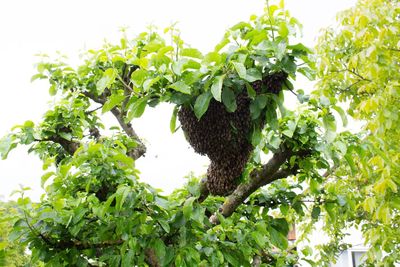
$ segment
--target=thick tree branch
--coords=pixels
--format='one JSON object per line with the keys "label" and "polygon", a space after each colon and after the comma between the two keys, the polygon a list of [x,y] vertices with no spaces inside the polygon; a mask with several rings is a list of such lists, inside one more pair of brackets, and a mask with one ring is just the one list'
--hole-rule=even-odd
{"label": "thick tree branch", "polygon": [[[286,177],[293,173],[293,170],[282,170],[278,171],[282,164],[287,161],[291,154],[291,152],[287,150],[281,150],[273,155],[269,162],[260,169],[254,170],[250,175],[249,181],[245,183],[239,185],[236,189],[226,200],[220,209],[220,213],[225,217],[229,217],[244,200],[260,187],[270,183],[278,179],[281,179]],[[214,215],[210,217],[210,223],[218,224],[217,216]]]}
{"label": "thick tree branch", "polygon": [[75,141],[65,139],[59,136],[52,136],[52,137],[45,139],[35,139],[35,141],[40,142],[53,142],[61,145],[63,148],[68,154],[73,155],[80,145],[80,143]]}

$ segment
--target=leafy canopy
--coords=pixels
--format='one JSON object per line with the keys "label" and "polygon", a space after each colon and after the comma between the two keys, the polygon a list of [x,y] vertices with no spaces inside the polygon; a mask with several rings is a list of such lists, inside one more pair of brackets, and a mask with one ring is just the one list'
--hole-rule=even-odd
{"label": "leafy canopy", "polygon": [[[32,252],[32,262],[42,261],[49,266],[143,266],[287,266],[304,260],[314,266],[326,266],[347,245],[342,243],[345,228],[360,224],[371,249],[368,254],[368,264],[391,264],[398,261],[398,187],[400,183],[398,177],[398,118],[395,108],[398,101],[398,74],[395,70],[398,63],[398,1],[391,1],[387,6],[376,0],[359,2],[356,7],[339,16],[340,31],[326,30],[317,49],[317,65],[310,58],[312,51],[300,43],[292,43],[302,26],[283,7],[283,3],[267,6],[261,16],[252,16],[248,22],[241,22],[230,28],[212,51],[204,55],[200,51],[185,44],[175,27],[168,27],[162,34],[152,28],[133,39],[122,38],[119,44],[107,44],[100,50],[88,50],[82,65],[72,68],[60,59],[53,61],[46,57],[37,65],[38,73],[32,79],[47,79],[50,84],[49,92],[57,101],[38,124],[28,121],[14,128],[13,132],[1,139],[0,152],[3,159],[19,144],[30,145],[30,150],[43,160],[42,185],[46,192],[39,203],[34,203],[22,195],[17,204],[21,215],[14,225],[10,240],[27,246]],[[139,118],[147,108],[166,101],[174,106],[170,125],[171,131],[177,131],[177,113],[183,107],[190,108],[199,121],[205,115],[212,100],[222,104],[228,113],[236,112],[238,94],[245,94],[250,101],[251,131],[248,137],[253,149],[238,186],[232,194],[226,197],[210,196],[204,188],[205,179],[191,177],[186,186],[167,196],[139,180],[139,172],[135,168],[135,160],[144,154],[146,148],[133,129],[135,118]],[[330,243],[320,247],[316,256],[306,243],[317,221],[324,221],[323,229],[330,238]],[[345,126],[348,114],[367,121],[364,131],[357,135],[338,131],[336,117],[340,116]],[[318,73],[317,90],[309,96],[302,90],[295,90],[292,83],[299,73],[311,79]],[[285,78],[277,93],[263,83],[258,93],[255,84],[276,73],[285,73]],[[119,125],[108,128],[110,135],[105,135],[102,117],[107,113],[113,115]],[[298,227],[299,238],[297,243],[288,242],[287,235],[295,222]],[[285,108],[285,99],[293,94],[300,101],[299,108]],[[351,104],[347,113],[341,108],[341,100]],[[298,251],[294,248],[301,242],[303,246]],[[381,250],[392,254],[383,256]]]}

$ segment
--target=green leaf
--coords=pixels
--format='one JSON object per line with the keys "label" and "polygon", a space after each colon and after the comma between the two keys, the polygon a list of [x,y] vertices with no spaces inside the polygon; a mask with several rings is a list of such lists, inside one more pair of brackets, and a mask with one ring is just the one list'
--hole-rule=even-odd
{"label": "green leaf", "polygon": [[114,68],[110,68],[105,71],[104,72],[102,77],[96,84],[96,86],[98,94],[102,94],[104,90],[112,85],[116,78],[118,73],[117,70],[113,69]]}
{"label": "green leaf", "polygon": [[222,101],[226,108],[228,112],[234,112],[236,109],[237,108],[236,97],[234,93],[230,88],[226,87],[222,92]]}
{"label": "green leaf", "polygon": [[232,62],[232,64],[233,64],[236,71],[240,78],[245,79],[246,79],[247,75],[247,72],[245,67],[244,64],[237,62]]}
{"label": "green leaf", "polygon": [[191,91],[189,86],[184,82],[180,80],[169,86],[169,88],[171,88],[179,92],[186,94],[191,94]]}
{"label": "green leaf", "polygon": [[158,220],[158,222],[166,233],[169,233],[170,231],[170,227],[168,223],[169,222],[167,222],[164,220]]}
{"label": "green leaf", "polygon": [[10,134],[5,136],[1,139],[0,140],[0,153],[1,157],[3,160],[6,159],[10,151],[16,147],[18,143],[14,143],[15,137],[13,134]]}
{"label": "green leaf", "polygon": [[223,254],[225,259],[233,266],[241,266],[241,265],[238,259],[237,260],[235,256],[234,256],[236,253],[232,255],[232,254],[224,252],[226,253]]}
{"label": "green leaf", "polygon": [[270,234],[271,239],[271,243],[277,247],[281,249],[286,249],[288,246],[288,241],[286,236],[279,231],[273,227],[268,227],[268,230]]}
{"label": "green leaf", "polygon": [[221,102],[221,98],[223,82],[225,77],[225,75],[221,75],[214,78],[214,81],[211,87],[211,92],[213,96],[217,101]]}
{"label": "green leaf", "polygon": [[207,91],[197,97],[194,107],[194,112],[197,118],[200,119],[204,114],[207,110],[211,99],[212,97],[212,93],[211,95],[210,91]]}
{"label": "green leaf", "polygon": [[31,77],[31,82],[32,82],[38,79],[44,79],[48,78],[47,76],[40,73],[38,74],[36,74]]}
{"label": "green leaf", "polygon": [[146,98],[139,98],[134,101],[133,102],[129,107],[129,110],[127,116],[125,120],[127,122],[131,121],[134,118],[139,118],[143,114],[147,104],[147,100],[149,100],[145,97]]}
{"label": "green leaf", "polygon": [[262,138],[262,134],[261,130],[257,127],[256,126],[253,130],[251,140],[251,144],[255,147],[261,142]]}
{"label": "green leaf", "polygon": [[246,81],[246,87],[247,93],[250,98],[254,100],[256,96],[256,92],[252,86],[248,83]]}
{"label": "green leaf", "polygon": [[133,84],[137,87],[141,87],[146,79],[148,75],[148,72],[146,70],[140,69],[136,69],[131,75],[131,80]]}
{"label": "green leaf", "polygon": [[333,220],[335,219],[335,214],[334,209],[335,211],[336,205],[333,203],[326,203],[325,205],[325,209],[327,212],[330,218]]}
{"label": "green leaf", "polygon": [[294,133],[297,126],[297,121],[291,120],[290,119],[287,123],[287,128],[283,131],[281,132],[285,135],[290,138],[292,138]]}
{"label": "green leaf", "polygon": [[109,99],[105,102],[102,108],[102,113],[108,112],[109,111],[115,107],[115,106],[119,104],[124,100],[125,100],[126,96],[118,94],[112,94]]}
{"label": "green leaf", "polygon": [[325,114],[327,115],[323,116],[323,123],[326,130],[331,132],[335,132],[336,130],[336,122],[334,116],[331,114]]}
{"label": "green leaf", "polygon": [[170,129],[171,133],[175,133],[177,129],[176,126],[177,115],[179,108],[178,106],[175,106],[173,110],[172,115],[170,121]]}
{"label": "green leaf", "polygon": [[43,176],[42,174],[41,181],[41,186],[43,189],[45,182],[46,184],[46,181],[52,176],[56,174],[53,172],[49,172],[45,173]]}
{"label": "green leaf", "polygon": [[265,236],[259,232],[257,231],[253,231],[251,234],[251,235],[257,244],[258,246],[263,247],[265,246],[266,240]]}
{"label": "green leaf", "polygon": [[346,114],[342,108],[338,106],[334,105],[336,106],[332,106],[332,108],[336,111],[337,111],[341,118],[343,125],[343,127],[346,127],[348,123],[347,115]]}
{"label": "green leaf", "polygon": [[211,52],[207,54],[206,54],[203,60],[203,63],[209,64],[214,63],[217,65],[219,65],[220,64],[222,59],[220,54],[216,52]]}
{"label": "green leaf", "polygon": [[314,220],[318,220],[321,210],[322,209],[318,206],[314,206],[312,210],[312,211],[311,215]]}
{"label": "green leaf", "polygon": [[252,28],[250,24],[246,22],[240,22],[236,24],[230,28],[231,31],[242,30],[240,29],[248,28]]}
{"label": "green leaf", "polygon": [[261,72],[257,69],[256,68],[252,68],[247,70],[245,80],[249,82],[253,82],[258,80],[262,80],[262,76]]}
{"label": "green leaf", "polygon": [[215,46],[214,51],[216,53],[218,52],[228,44],[230,43],[228,42],[230,42],[228,38],[224,38]]}
{"label": "green leaf", "polygon": [[251,102],[250,106],[250,110],[251,118],[254,120],[258,118],[260,116],[261,112],[261,111],[256,101],[252,101],[254,102]]}
{"label": "green leaf", "polygon": [[130,188],[127,186],[122,186],[118,188],[116,194],[116,208],[120,210],[122,209],[123,205],[124,204],[126,199],[130,192]]}
{"label": "green leaf", "polygon": [[203,57],[202,53],[198,50],[194,48],[184,48],[181,53],[182,56],[190,57],[195,58],[202,59]]}
{"label": "green leaf", "polygon": [[[294,63],[294,58],[289,56],[285,56],[282,58],[281,65],[282,63],[282,68],[286,73],[295,75],[297,68],[297,66],[295,62]],[[291,89],[293,89],[292,87]]]}
{"label": "green leaf", "polygon": [[274,48],[275,56],[279,61],[282,60],[283,57],[285,53],[287,44],[283,39],[282,41],[281,41],[277,44],[275,44]]}
{"label": "green leaf", "polygon": [[288,36],[289,32],[288,28],[286,24],[287,23],[282,21],[279,25],[278,32],[281,37],[286,38]]}
{"label": "green leaf", "polygon": [[278,128],[278,122],[277,115],[276,111],[275,106],[271,105],[266,110],[266,118],[265,118],[267,123],[268,123],[272,130],[277,130]]}
{"label": "green leaf", "polygon": [[49,89],[49,94],[52,96],[56,95],[57,91],[57,89],[56,84],[52,84]]}
{"label": "green leaf", "polygon": [[154,84],[156,84],[161,78],[160,76],[156,76],[158,77],[146,79],[143,84],[143,88],[146,92],[150,90]]}
{"label": "green leaf", "polygon": [[183,209],[183,213],[186,220],[189,220],[191,216],[193,209],[193,203],[196,198],[195,197],[191,197],[187,199],[184,204]]}
{"label": "green leaf", "polygon": [[122,256],[122,260],[121,265],[123,267],[129,267],[134,266],[135,254],[136,253],[132,250],[130,249]]}
{"label": "green leaf", "polygon": [[161,262],[163,262],[166,254],[166,247],[164,243],[161,239],[156,239],[152,245],[152,248],[154,248],[157,258],[161,260]]}
{"label": "green leaf", "polygon": [[255,102],[260,110],[264,109],[267,103],[268,99],[269,98],[265,95],[263,94],[256,96]]}

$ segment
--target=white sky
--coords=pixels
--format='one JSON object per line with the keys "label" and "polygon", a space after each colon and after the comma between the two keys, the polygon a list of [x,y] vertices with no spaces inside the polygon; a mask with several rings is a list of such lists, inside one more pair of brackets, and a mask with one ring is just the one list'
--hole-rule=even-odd
{"label": "white sky", "polygon": [[[104,39],[115,41],[119,39],[119,28],[126,25],[132,35],[144,31],[150,23],[163,28],[168,26],[173,22],[179,22],[178,26],[182,33],[182,38],[191,45],[205,52],[210,51],[220,39],[227,28],[242,20],[247,20],[251,14],[261,14],[264,4],[263,0],[144,0],[122,0],[106,1],[102,0],[68,1],[44,0],[14,0],[12,1],[0,1],[0,93],[0,136],[6,134],[13,125],[22,123],[26,120],[39,121],[42,115],[47,109],[50,100],[47,83],[43,81],[30,83],[30,77],[35,73],[34,64],[39,60],[34,55],[38,53],[53,53],[58,50],[76,60],[81,50],[100,47]],[[184,176],[193,170],[197,174],[205,173],[208,160],[195,154],[185,141],[181,132],[173,135],[169,132],[170,107],[164,105],[154,110],[148,109],[142,119],[133,122],[134,127],[140,136],[146,139],[148,150],[146,157],[137,161],[137,168],[142,171],[141,179],[168,193],[185,182]],[[0,199],[7,199],[10,193],[21,184],[33,188],[29,195],[37,201],[43,192],[40,188],[40,178],[42,174],[41,163],[35,155],[27,155],[25,148],[12,151],[7,161],[0,161]],[[304,24],[304,36],[303,43],[312,46],[320,28],[332,23],[336,13],[354,4],[356,0],[286,0],[286,8]]]}

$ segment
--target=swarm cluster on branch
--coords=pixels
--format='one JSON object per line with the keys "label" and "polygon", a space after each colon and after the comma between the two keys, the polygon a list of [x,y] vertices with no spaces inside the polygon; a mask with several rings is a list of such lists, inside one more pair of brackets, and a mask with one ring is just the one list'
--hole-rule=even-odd
{"label": "swarm cluster on branch", "polygon": [[[179,120],[190,144],[196,152],[202,155],[207,155],[211,161],[207,171],[207,189],[213,195],[217,195],[226,196],[233,192],[237,187],[240,181],[240,177],[251,154],[253,148],[249,139],[253,125],[249,108],[251,100],[247,94],[243,92],[236,96],[237,109],[233,112],[228,112],[223,103],[217,101],[212,99],[206,113],[198,120],[190,107],[182,106],[178,113]],[[271,93],[278,94],[282,89],[282,84],[287,79],[287,74],[282,72],[266,75],[264,79],[253,83],[252,85],[257,94],[264,93]],[[264,120],[261,124],[265,124]]]}

